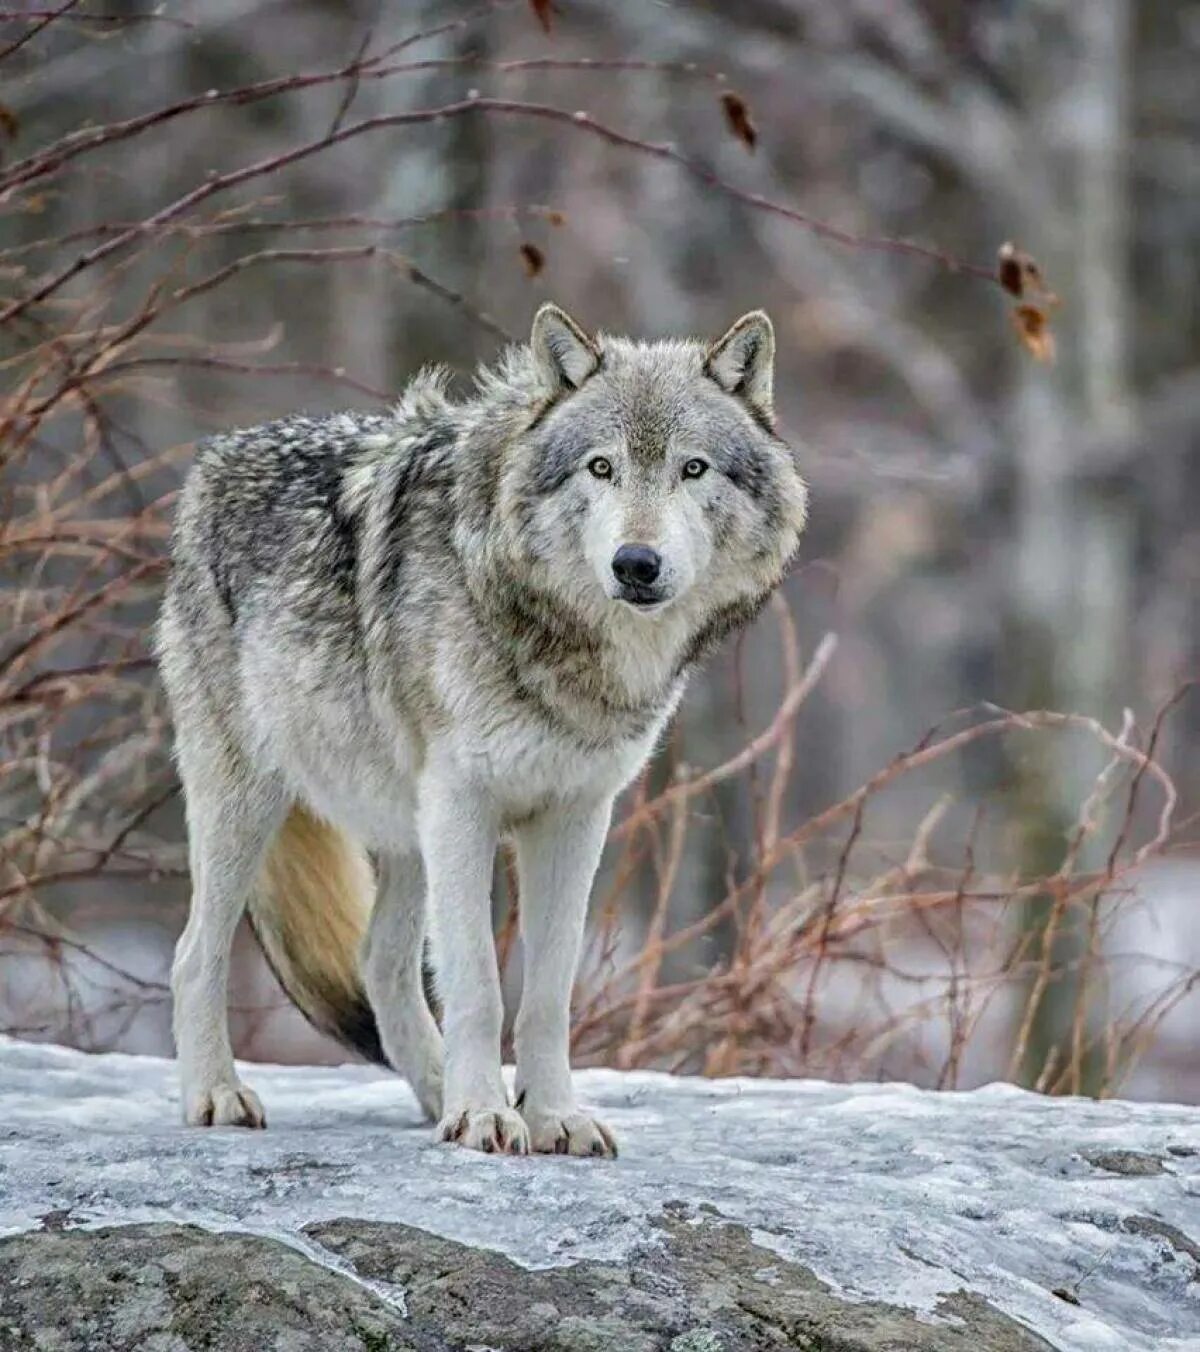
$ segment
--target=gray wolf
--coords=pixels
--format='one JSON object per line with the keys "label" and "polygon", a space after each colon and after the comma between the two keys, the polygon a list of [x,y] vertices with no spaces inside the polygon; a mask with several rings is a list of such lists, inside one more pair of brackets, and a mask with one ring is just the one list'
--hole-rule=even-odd
{"label": "gray wolf", "polygon": [[[264,1126],[262,1103],[235,1075],[225,1002],[231,939],[245,909],[285,990],[314,1024],[406,1076],[442,1139],[485,1151],[615,1154],[612,1131],[576,1103],[568,1065],[569,1004],[591,886],[617,794],[641,769],[679,701],[690,670],[725,636],[759,612],[798,546],[808,495],[773,421],[774,332],[765,313],[748,313],[716,341],[641,342],[588,332],[551,304],[537,312],[529,339],[479,375],[471,397],[452,399],[443,374],[420,373],[391,414],[294,417],[212,438],[200,446],[178,503],[170,578],[157,636],[186,802],[193,898],[173,967],[174,1024],[188,1124]],[[489,917],[494,855],[502,836],[515,842],[525,979],[515,1030],[516,1098],[510,1105],[500,1073],[501,993]],[[439,1030],[422,981],[427,939],[443,1018]]]}

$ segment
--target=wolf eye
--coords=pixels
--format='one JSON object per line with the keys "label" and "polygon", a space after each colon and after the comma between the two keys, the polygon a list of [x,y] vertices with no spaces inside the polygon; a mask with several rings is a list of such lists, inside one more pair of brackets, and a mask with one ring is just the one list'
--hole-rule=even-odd
{"label": "wolf eye", "polygon": [[612,475],[612,465],[607,458],[599,456],[589,461],[587,467],[590,473],[598,479],[610,479]]}
{"label": "wolf eye", "polygon": [[684,463],[682,474],[685,479],[697,479],[703,476],[707,471],[709,467],[706,461],[699,458],[693,458]]}

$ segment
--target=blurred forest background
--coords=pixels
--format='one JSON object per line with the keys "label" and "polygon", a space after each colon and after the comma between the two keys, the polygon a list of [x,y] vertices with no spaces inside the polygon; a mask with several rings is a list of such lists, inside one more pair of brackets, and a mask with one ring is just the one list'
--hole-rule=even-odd
{"label": "blurred forest background", "polygon": [[[1188,0],[503,0],[434,2],[30,0],[0,12],[0,1030],[97,1048],[169,1052],[167,969],[188,896],[165,705],[148,655],[174,491],[199,436],[298,409],[384,406],[421,362],[445,362],[465,381],[551,297],[590,326],[643,335],[717,334],[741,311],[764,304],[778,327],[780,423],[812,488],[812,524],[782,599],[694,685],[665,753],[619,807],[577,995],[577,1060],[727,1073],[899,1078],[960,1088],[1001,1076],[1043,1089],[1200,1101],[1200,868],[1193,817],[1200,780],[1200,625],[1200,2]],[[235,959],[235,1048],[251,1059],[341,1059],[289,1009],[244,935]],[[1016,325],[1018,300],[997,283],[998,249],[1012,239],[1063,300]],[[510,884],[498,866],[496,927],[510,990],[520,989]],[[1039,313],[1050,317],[1058,360],[1037,360]]]}

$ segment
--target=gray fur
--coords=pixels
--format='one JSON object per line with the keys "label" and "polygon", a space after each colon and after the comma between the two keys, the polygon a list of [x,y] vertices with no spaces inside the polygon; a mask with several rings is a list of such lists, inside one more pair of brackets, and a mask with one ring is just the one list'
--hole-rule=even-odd
{"label": "gray fur", "polygon": [[[424,834],[469,802],[475,815],[453,830],[478,834],[483,859],[501,832],[527,832],[525,856],[551,851],[547,822],[578,843],[579,858],[530,862],[539,887],[570,876],[570,926],[579,927],[612,797],[639,771],[679,699],[690,668],[765,602],[797,547],[807,496],[787,448],[770,428],[773,337],[765,315],[748,315],[715,344],[591,337],[554,306],[539,311],[531,340],[479,374],[472,396],[454,402],[437,372],[417,376],[391,415],[299,416],[213,438],[201,446],[178,505],[172,572],[159,630],[161,665],[174,710],[195,870],[213,878],[239,850],[260,851],[289,804],[299,804],[389,860],[392,878],[425,856],[436,966],[453,966],[453,910],[478,904],[437,894],[474,884],[448,879],[436,856],[468,844]],[[501,1143],[524,1129],[504,1118],[479,1053],[460,1075],[448,1046],[446,1107],[466,1144]],[[397,956],[396,982],[373,934],[367,986],[374,998],[403,986],[409,1006],[395,1018],[376,1008],[389,1056],[401,1032],[419,1031],[426,1059],[436,1054],[412,954]],[[196,900],[178,985],[205,1011],[219,983],[220,950]],[[662,575],[645,598],[624,593],[609,568],[613,547],[632,540],[661,551]],[[544,930],[526,940],[572,966],[551,983],[558,1001],[569,988],[577,942],[547,943],[555,909],[541,897],[529,905]],[[222,1055],[181,1050],[185,1078],[230,1080]],[[533,1096],[563,1098],[564,1049],[531,1051],[529,1064],[554,1061],[552,1093],[518,1078]],[[361,994],[347,993],[344,1036],[375,1043],[374,1029],[363,1030]],[[419,945],[425,899],[417,898],[414,921],[380,927]],[[497,1123],[492,1134],[474,1121],[481,1094]],[[460,994],[441,985],[449,1034]],[[542,1105],[570,1122],[573,1102]],[[206,845],[231,829],[242,843]]]}

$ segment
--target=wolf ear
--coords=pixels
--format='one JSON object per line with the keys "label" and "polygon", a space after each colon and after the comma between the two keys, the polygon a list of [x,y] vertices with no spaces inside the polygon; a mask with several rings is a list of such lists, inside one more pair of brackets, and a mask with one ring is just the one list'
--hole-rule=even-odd
{"label": "wolf ear", "polygon": [[578,388],[596,369],[601,358],[597,343],[573,319],[557,306],[549,303],[541,306],[534,317],[530,343],[535,362],[546,383],[555,391]]}
{"label": "wolf ear", "polygon": [[745,400],[755,412],[769,423],[773,422],[773,386],[775,343],[772,323],[766,313],[760,310],[751,312],[738,319],[707,351],[704,362],[704,372],[726,391]]}

